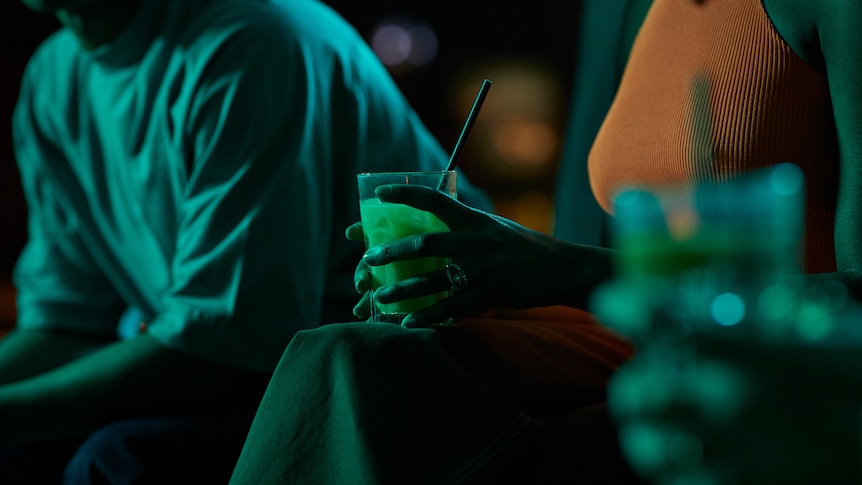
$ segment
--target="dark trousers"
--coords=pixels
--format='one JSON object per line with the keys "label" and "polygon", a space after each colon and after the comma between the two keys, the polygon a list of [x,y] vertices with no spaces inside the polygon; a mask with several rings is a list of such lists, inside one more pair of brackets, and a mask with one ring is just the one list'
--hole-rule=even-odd
{"label": "dark trousers", "polygon": [[0,451],[0,483],[8,485],[19,484],[35,485],[154,484],[186,484],[193,483],[224,484],[228,482],[245,440],[255,409],[250,408],[240,410],[176,416],[140,418],[116,422],[100,428],[83,440],[70,440]]}

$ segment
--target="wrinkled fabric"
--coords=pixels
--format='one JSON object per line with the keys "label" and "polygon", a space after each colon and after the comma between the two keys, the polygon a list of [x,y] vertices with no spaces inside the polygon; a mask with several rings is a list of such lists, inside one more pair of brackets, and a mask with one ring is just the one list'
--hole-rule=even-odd
{"label": "wrinkled fabric", "polygon": [[604,386],[611,372],[632,354],[629,342],[596,324],[590,315],[560,306],[529,311],[504,311],[480,318],[458,319],[453,326],[424,329],[406,329],[396,325],[368,323],[334,324],[298,333],[285,352],[263,398],[230,484],[325,483],[378,484],[395,483],[499,483],[537,439],[541,417],[584,408],[604,401]]}

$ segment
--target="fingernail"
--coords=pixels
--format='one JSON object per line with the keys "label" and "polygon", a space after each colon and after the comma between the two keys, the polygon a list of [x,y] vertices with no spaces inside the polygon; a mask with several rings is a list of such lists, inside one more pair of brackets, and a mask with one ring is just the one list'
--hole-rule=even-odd
{"label": "fingernail", "polygon": [[375,263],[383,254],[383,250],[379,247],[374,247],[364,252],[363,259],[366,263],[371,264]]}

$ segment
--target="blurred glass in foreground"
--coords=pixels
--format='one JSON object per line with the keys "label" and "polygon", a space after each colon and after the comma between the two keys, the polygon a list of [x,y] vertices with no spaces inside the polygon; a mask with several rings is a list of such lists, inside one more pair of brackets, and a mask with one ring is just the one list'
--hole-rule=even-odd
{"label": "blurred glass in foreground", "polygon": [[[708,331],[714,326],[731,327],[749,322],[745,332],[787,332],[788,299],[799,291],[795,277],[800,271],[804,194],[804,181],[801,171],[795,165],[783,164],[745,175],[726,183],[703,185],[691,190],[652,192],[634,189],[621,191],[615,200],[614,246],[619,249],[618,280],[597,294],[595,310],[603,315],[608,323],[630,336],[675,344],[693,330]],[[621,293],[633,305],[619,305]]]}
{"label": "blurred glass in foreground", "polygon": [[721,184],[698,186],[695,190],[650,192],[634,189],[621,192],[616,200],[614,238],[620,253],[618,278],[596,291],[591,307],[602,321],[634,339],[638,349],[636,357],[616,373],[609,390],[610,409],[619,426],[622,448],[635,470],[657,484],[815,483],[856,477],[862,463],[859,452],[860,408],[862,334],[846,322],[859,321],[862,315],[841,286],[816,290],[804,289],[799,279],[805,187],[802,173],[795,165],[783,164],[753,172]]}

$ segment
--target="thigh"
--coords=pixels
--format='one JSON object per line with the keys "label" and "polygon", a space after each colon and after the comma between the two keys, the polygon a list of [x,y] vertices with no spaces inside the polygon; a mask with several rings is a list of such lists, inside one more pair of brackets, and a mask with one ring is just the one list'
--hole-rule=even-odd
{"label": "thigh", "polygon": [[63,482],[67,485],[106,483],[117,484],[227,483],[245,440],[255,409],[248,409],[187,415],[147,417],[116,422],[97,430],[81,445],[66,467]]}

